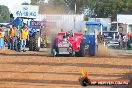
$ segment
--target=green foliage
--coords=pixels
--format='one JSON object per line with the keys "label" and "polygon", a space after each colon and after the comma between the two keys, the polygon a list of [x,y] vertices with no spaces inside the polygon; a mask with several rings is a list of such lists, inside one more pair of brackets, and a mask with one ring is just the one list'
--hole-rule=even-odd
{"label": "green foliage", "polygon": [[59,3],[60,4],[61,2],[61,4],[65,3],[64,0],[50,0],[49,3],[51,3],[51,2],[56,4]]}
{"label": "green foliage", "polygon": [[31,5],[37,5],[39,1],[40,0],[31,0]]}
{"label": "green foliage", "polygon": [[97,3],[95,11],[95,15],[96,13],[98,17],[112,17],[113,21],[114,20],[116,19],[116,15],[119,14],[132,14],[131,10],[132,6],[132,1],[130,0],[110,0],[104,1],[106,0],[101,0]]}
{"label": "green foliage", "polygon": [[25,2],[23,3],[21,4],[23,5],[29,5],[29,3]]}
{"label": "green foliage", "polygon": [[9,21],[10,14],[9,9],[7,6],[1,5],[0,6],[0,22],[5,22]]}
{"label": "green foliage", "polygon": [[85,9],[88,9],[88,13],[93,13],[88,15],[90,17],[112,17],[113,21],[114,20],[116,19],[116,15],[119,14],[132,14],[132,0],[50,0],[50,1],[54,2],[53,1],[57,3],[62,2],[64,2],[66,6],[68,6],[71,10],[75,10],[75,4],[76,2],[77,12],[78,13],[83,13]]}

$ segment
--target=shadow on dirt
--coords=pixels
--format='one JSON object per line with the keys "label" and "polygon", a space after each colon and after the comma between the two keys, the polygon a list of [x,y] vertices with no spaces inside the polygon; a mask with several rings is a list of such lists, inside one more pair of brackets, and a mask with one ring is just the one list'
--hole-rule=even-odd
{"label": "shadow on dirt", "polygon": [[125,74],[123,74],[123,76],[118,80],[130,80],[130,84],[128,85],[114,85],[110,88],[132,88],[132,72],[129,73]]}
{"label": "shadow on dirt", "polygon": [[116,65],[104,64],[100,64],[86,63],[56,63],[46,62],[48,63],[44,62],[4,62],[2,63],[1,61],[1,64],[8,64],[21,65],[38,65],[38,66],[42,65],[55,66],[71,66],[84,67],[96,67],[109,68],[123,69],[132,69],[132,66],[128,65]]}
{"label": "shadow on dirt", "polygon": [[[28,85],[30,83],[34,83],[34,85],[36,85],[41,84],[38,86],[44,86],[46,84],[50,84],[48,85],[53,84],[60,85],[61,84],[68,85],[72,85],[73,86],[77,85],[81,87],[81,86],[78,81],[79,80],[73,81],[72,81],[68,80],[70,81],[66,80],[68,81],[62,80],[43,80],[29,79],[14,79],[6,78],[2,78],[1,80],[0,78],[0,82],[10,82],[8,83],[14,82],[18,84],[19,82],[21,86],[23,84],[24,85]],[[112,88],[132,88],[132,83],[128,85],[96,85],[98,86],[94,85],[91,85],[89,86],[90,88],[96,86],[94,87],[102,86],[103,88],[107,87]],[[132,73],[127,73],[129,74],[123,74],[124,76],[118,80],[122,80],[120,79],[124,80],[125,78],[125,80],[129,79],[127,80],[131,79],[132,75]]]}
{"label": "shadow on dirt", "polygon": [[0,79],[0,82],[10,82],[8,83],[12,82],[23,83],[34,83],[39,84],[37,83],[41,84],[39,83],[44,84],[60,84],[73,85],[79,85],[79,82],[77,81],[72,81],[58,80],[42,80],[28,79],[14,79],[2,78],[4,79]]}
{"label": "shadow on dirt", "polygon": [[[40,50],[41,54],[39,52],[35,53],[34,52],[30,53],[24,53],[26,52],[22,53],[17,53],[19,52],[15,53],[9,53],[11,54],[4,53],[0,53],[0,56],[35,56],[48,57],[54,57],[49,54],[44,52],[44,53],[43,55],[41,51]],[[113,56],[97,56],[99,55],[95,56],[91,56],[87,55],[84,57],[97,58],[116,58],[127,59],[131,59],[132,55],[127,55]],[[58,56],[56,57],[70,57],[72,56],[64,55],[60,55]],[[79,58],[83,59],[83,57],[77,57],[75,58]]]}
{"label": "shadow on dirt", "polygon": [[0,53],[1,56],[47,56],[48,57],[50,55],[46,54],[20,54],[16,53],[15,55],[15,53],[11,54],[8,54]]}
{"label": "shadow on dirt", "polygon": [[[75,75],[73,76],[77,75],[75,76],[81,76],[81,73],[73,72],[46,72],[42,71],[44,72],[40,72],[26,71],[25,72],[19,71],[0,71],[0,73],[9,73],[13,74],[11,73],[24,74],[22,73],[26,74],[30,74],[28,73],[35,74],[53,74],[66,75]],[[97,74],[89,73],[90,76],[105,77],[120,77],[124,75],[119,74],[117,75],[118,74],[114,75],[115,74],[112,75],[108,74],[110,75],[101,74]]]}
{"label": "shadow on dirt", "polygon": [[132,59],[132,55],[120,55],[120,58],[123,59]]}

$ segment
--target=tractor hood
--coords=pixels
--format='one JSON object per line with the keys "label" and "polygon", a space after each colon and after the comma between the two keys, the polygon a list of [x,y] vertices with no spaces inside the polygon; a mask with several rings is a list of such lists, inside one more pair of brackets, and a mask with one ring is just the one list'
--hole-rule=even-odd
{"label": "tractor hood", "polygon": [[66,33],[58,33],[56,40],[56,45],[59,46],[67,47],[68,45],[72,47],[73,47],[74,50],[77,51],[79,50],[81,41],[82,41],[83,37],[83,35],[79,33],[73,33],[73,35],[66,35]]}

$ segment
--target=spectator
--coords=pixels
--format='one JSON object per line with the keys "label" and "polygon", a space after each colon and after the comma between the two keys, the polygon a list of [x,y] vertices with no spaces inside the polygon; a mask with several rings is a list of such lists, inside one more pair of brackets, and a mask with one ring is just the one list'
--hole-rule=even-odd
{"label": "spectator", "polygon": [[13,27],[12,26],[11,24],[10,26],[10,33],[9,31],[10,39],[10,44],[11,50],[14,50],[14,43],[15,31]]}
{"label": "spectator", "polygon": [[8,42],[8,49],[11,49],[11,41],[10,32],[12,28],[12,25],[10,24],[9,23],[7,31],[8,33],[7,32]]}
{"label": "spectator", "polygon": [[99,30],[98,29],[94,29],[95,37],[95,41],[97,49],[98,52],[98,37],[97,37],[99,34]]}
{"label": "spectator", "polygon": [[128,41],[126,36],[123,36],[123,48],[126,49],[127,49],[127,41]]}
{"label": "spectator", "polygon": [[13,39],[13,43],[12,41],[13,45],[12,43],[13,47],[13,49],[17,51],[18,51],[18,46],[17,48],[18,40],[19,36],[17,27],[15,26],[17,25],[13,25],[14,34]]}
{"label": "spectator", "polygon": [[25,48],[26,44],[26,40],[28,39],[29,41],[29,33],[28,35],[29,31],[27,25],[24,25],[23,29],[21,30],[20,37],[21,43],[20,48],[21,46],[21,51],[26,52]]}
{"label": "spectator", "polygon": [[4,47],[4,25],[1,25],[0,30],[0,49],[3,49]]}
{"label": "spectator", "polygon": [[123,35],[124,37],[123,33],[120,33],[119,37],[120,43],[120,49],[123,49]]}

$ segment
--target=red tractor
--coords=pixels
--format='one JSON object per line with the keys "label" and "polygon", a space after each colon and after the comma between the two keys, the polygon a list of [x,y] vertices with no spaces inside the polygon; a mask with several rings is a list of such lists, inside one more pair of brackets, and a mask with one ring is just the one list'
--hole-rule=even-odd
{"label": "red tractor", "polygon": [[54,56],[59,55],[63,55],[78,56],[84,56],[85,54],[85,42],[83,38],[83,34],[79,33],[65,32],[59,32],[54,39],[52,45],[51,52],[53,55]]}

